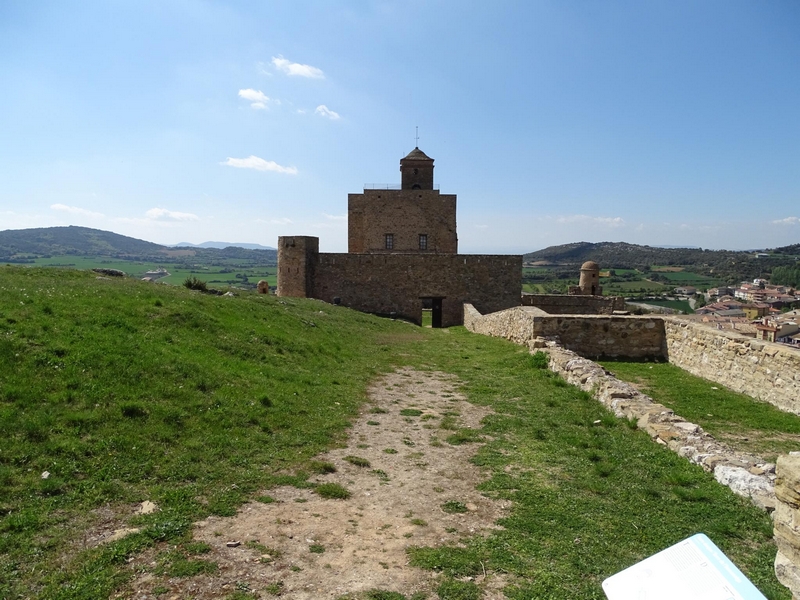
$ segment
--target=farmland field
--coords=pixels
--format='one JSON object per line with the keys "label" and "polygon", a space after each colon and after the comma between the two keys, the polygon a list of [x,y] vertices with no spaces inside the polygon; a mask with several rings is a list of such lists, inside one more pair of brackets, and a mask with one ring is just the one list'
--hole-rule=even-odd
{"label": "farmland field", "polygon": [[159,282],[180,285],[189,277],[194,277],[213,286],[229,286],[254,287],[259,280],[264,279],[273,287],[277,285],[277,268],[273,266],[264,266],[254,265],[251,261],[229,258],[217,260],[224,266],[212,266],[182,262],[164,262],[125,260],[94,257],[61,255],[48,258],[37,258],[34,263],[38,266],[48,266],[88,270],[94,268],[106,268],[120,270],[135,278],[143,278],[147,272],[162,268],[167,270],[171,275],[157,279]]}

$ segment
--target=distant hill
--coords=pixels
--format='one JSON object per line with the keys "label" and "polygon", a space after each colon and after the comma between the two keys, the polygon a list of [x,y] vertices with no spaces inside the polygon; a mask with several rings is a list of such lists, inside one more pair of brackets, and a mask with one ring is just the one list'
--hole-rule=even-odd
{"label": "distant hill", "polygon": [[712,257],[742,258],[750,255],[744,252],[703,250],[699,248],[674,248],[656,247],[618,242],[603,242],[597,243],[578,242],[554,246],[524,255],[524,261],[546,261],[558,264],[576,264],[591,260],[598,262],[603,267],[631,268],[648,265],[684,265],[707,264]]}
{"label": "distant hill", "polygon": [[523,259],[527,262],[536,262],[540,261],[572,269],[586,261],[593,260],[603,268],[648,268],[654,265],[663,266],[686,266],[698,273],[715,277],[724,280],[735,281],[769,275],[773,267],[795,263],[796,254],[800,253],[800,245],[788,246],[768,251],[769,256],[757,258],[754,252],[720,250],[704,250],[700,248],[666,248],[632,244],[621,242],[603,242],[599,243],[577,242],[568,244],[553,246],[538,251],[525,254]]}
{"label": "distant hill", "polygon": [[241,245],[222,244],[222,248],[195,246],[169,247],[106,231],[74,226],[0,231],[0,262],[32,263],[34,258],[68,255],[95,257],[109,257],[128,260],[149,260],[159,263],[166,261],[185,261],[189,264],[200,263],[212,265],[223,264],[230,259],[253,261],[260,264],[274,264],[277,259],[277,249],[264,247],[246,248]]}
{"label": "distant hill", "polygon": [[276,248],[253,243],[236,243],[222,242],[209,241],[199,244],[194,244],[186,242],[181,242],[172,247],[180,248],[184,247],[199,248],[207,248],[222,249],[230,247],[234,247],[255,250],[276,250]]}
{"label": "distant hill", "polygon": [[0,231],[0,260],[8,260],[19,254],[25,254],[41,256],[48,255],[63,255],[67,254],[105,256],[148,255],[159,255],[170,250],[164,246],[107,231],[75,226],[55,227]]}

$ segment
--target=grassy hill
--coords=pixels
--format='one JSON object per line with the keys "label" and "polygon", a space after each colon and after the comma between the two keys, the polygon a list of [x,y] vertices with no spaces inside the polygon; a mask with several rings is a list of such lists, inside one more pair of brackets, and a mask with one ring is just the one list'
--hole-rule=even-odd
{"label": "grassy hill", "polygon": [[[442,547],[410,549],[414,563],[439,573],[440,578],[479,599],[481,586],[463,579],[487,572],[504,572],[511,583],[508,598],[604,598],[599,583],[609,575],[696,532],[705,531],[771,599],[789,598],[771,573],[775,551],[769,517],[715,482],[712,476],[651,441],[647,435],[607,412],[595,400],[549,373],[522,348],[500,340],[469,334],[462,328],[433,331],[313,301],[243,293],[234,297],[206,296],[181,287],[153,285],[126,278],[101,279],[84,271],[0,266],[0,598],[95,599],[112,597],[133,575],[128,560],[144,555],[154,557],[152,595],[173,593],[176,580],[213,572],[213,566],[195,556],[203,550],[192,540],[192,523],[209,515],[233,515],[245,501],[262,498],[277,484],[313,489],[314,455],[343,441],[375,375],[404,365],[456,374],[469,400],[494,410],[479,430],[452,437],[462,441],[486,440],[472,461],[487,472],[482,492],[511,502],[511,513],[489,538],[464,536]],[[104,518],[139,532],[99,547],[86,541]],[[133,517],[131,507],[145,500],[156,502],[161,511]],[[220,592],[219,598],[254,599],[265,590]]]}
{"label": "grassy hill", "polygon": [[[223,248],[209,247],[192,247],[172,248],[107,231],[75,226],[0,231],[0,262],[34,264],[56,263],[60,266],[72,264],[81,268],[89,268],[87,261],[91,262],[91,266],[107,266],[100,263],[111,260],[147,263],[152,267],[179,264],[188,270],[193,265],[222,267],[239,266],[275,266],[278,252],[274,249],[255,249],[231,246]],[[123,265],[121,269],[127,272],[128,268]]]}
{"label": "grassy hill", "polygon": [[164,246],[107,231],[75,226],[57,227],[0,231],[0,260],[5,260],[19,254],[42,255],[61,255],[65,254],[114,256],[121,255],[156,255],[169,250]]}

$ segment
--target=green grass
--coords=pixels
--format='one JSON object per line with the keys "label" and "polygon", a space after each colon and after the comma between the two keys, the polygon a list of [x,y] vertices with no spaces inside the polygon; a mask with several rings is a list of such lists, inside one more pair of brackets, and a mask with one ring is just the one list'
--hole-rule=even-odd
{"label": "green grass", "polygon": [[350,498],[351,494],[348,490],[339,484],[335,483],[324,483],[317,486],[314,491],[323,498],[328,499],[340,499],[345,500]]}
{"label": "green grass", "polygon": [[422,327],[432,327],[432,309],[422,309],[421,324]]}
{"label": "green grass", "polygon": [[346,461],[355,466],[365,468],[370,466],[370,461],[364,458],[352,455],[348,455],[342,459]]}
{"label": "green grass", "polygon": [[[181,540],[189,535],[190,523],[209,514],[229,515],[258,491],[279,483],[303,485],[302,466],[321,451],[344,439],[345,429],[363,401],[367,382],[391,364],[384,337],[407,333],[407,326],[324,304],[326,316],[319,315],[320,302],[284,300],[251,293],[234,298],[204,296],[179,287],[151,285],[129,279],[98,280],[93,273],[62,269],[0,267],[0,597],[36,594],[52,598],[105,597],[126,578],[125,558],[164,540]],[[128,518],[126,505],[148,499],[157,503],[162,511],[138,519],[142,532],[115,543],[76,554],[63,569],[45,568],[92,524],[91,510],[104,505],[120,508],[121,518]],[[51,473],[49,480],[39,477],[44,470]]]}
{"label": "green grass", "polygon": [[[234,298],[201,295],[176,286],[156,286],[132,280],[97,280],[93,274],[68,270],[0,267],[0,597],[107,598],[121,590],[132,575],[126,561],[150,548],[160,560],[153,587],[166,586],[169,573],[211,572],[214,568],[191,544],[191,523],[210,515],[233,515],[246,500],[270,501],[269,488],[283,484],[312,489],[322,497],[346,499],[350,492],[335,484],[313,485],[309,480],[317,454],[343,444],[349,424],[366,402],[366,388],[379,374],[403,365],[457,374],[468,400],[494,410],[477,430],[444,429],[457,443],[477,442],[473,462],[487,470],[482,493],[511,501],[510,513],[489,536],[463,537],[442,548],[416,548],[409,553],[412,563],[441,573],[440,597],[470,598],[479,587],[459,579],[487,572],[507,572],[510,598],[602,598],[601,579],[700,530],[708,534],[770,599],[789,598],[771,573],[775,551],[769,518],[701,471],[613,417],[587,394],[563,383],[519,346],[452,328],[445,331],[419,328],[312,301],[243,294]],[[120,541],[91,549],[77,543],[96,522],[91,510],[105,506],[117,511],[119,520],[142,530]],[[129,517],[132,503],[154,500],[162,510],[147,516]]]}
{"label": "green grass", "polygon": [[757,401],[748,396],[734,392],[718,384],[695,376],[669,363],[609,362],[602,364],[620,379],[640,385],[643,392],[672,409],[683,418],[700,425],[712,436],[742,451],[754,453],[773,462],[778,454],[800,449],[800,416],[784,412],[767,403]]}

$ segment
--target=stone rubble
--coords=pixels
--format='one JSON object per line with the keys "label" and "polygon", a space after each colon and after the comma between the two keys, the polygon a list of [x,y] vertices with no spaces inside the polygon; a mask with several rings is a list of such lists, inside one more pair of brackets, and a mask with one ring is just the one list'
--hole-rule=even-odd
{"label": "stone rubble", "polygon": [[775,465],[755,456],[739,452],[716,440],[698,425],[687,421],[663,405],[656,402],[628,383],[618,380],[598,364],[560,347],[552,340],[537,338],[528,343],[531,352],[544,351],[550,356],[549,369],[560,375],[568,382],[590,393],[618,417],[636,420],[638,427],[648,433],[655,442],[666,446],[681,456],[713,473],[718,482],[727,486],[738,495],[750,498],[755,505],[769,512],[775,510]]}

